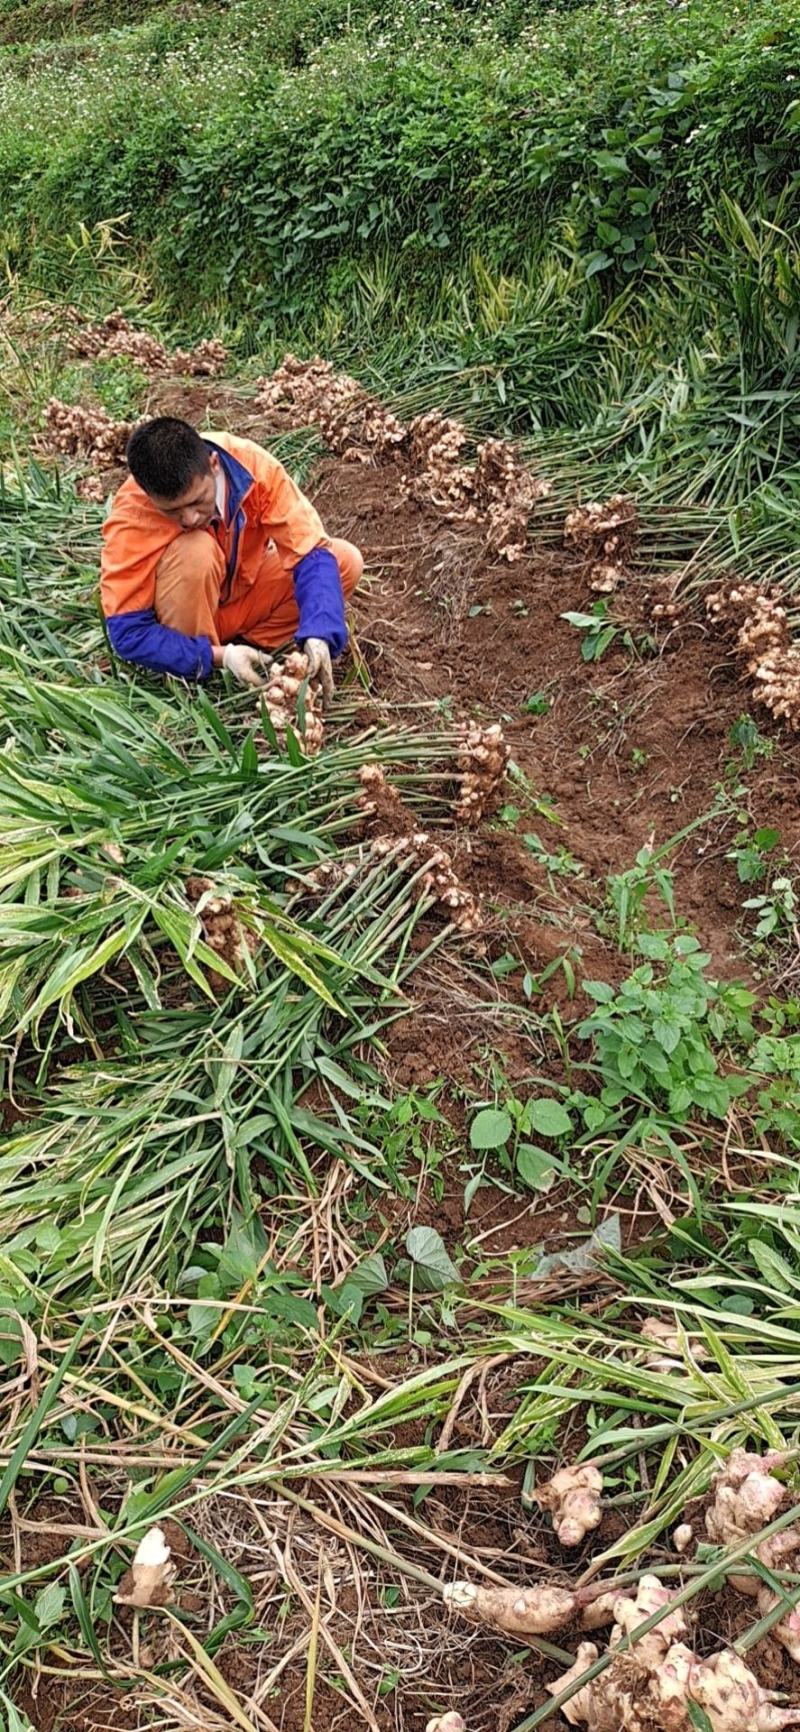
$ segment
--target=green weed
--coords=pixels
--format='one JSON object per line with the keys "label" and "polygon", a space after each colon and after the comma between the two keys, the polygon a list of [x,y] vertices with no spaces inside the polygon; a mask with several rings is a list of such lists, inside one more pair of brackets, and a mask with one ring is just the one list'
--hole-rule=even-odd
{"label": "green weed", "polygon": [[653,933],[641,934],[636,947],[644,959],[618,990],[603,982],[585,982],[585,989],[598,1007],[578,1028],[579,1038],[592,1041],[601,1079],[599,1122],[603,1119],[603,1108],[614,1109],[632,1098],[667,1111],[677,1123],[685,1122],[694,1109],[719,1119],[726,1116],[734,1091],[731,1081],[721,1076],[716,1049],[726,1030],[725,1010],[716,986],[705,977],[710,957],[701,950],[698,940],[688,934],[670,938]]}

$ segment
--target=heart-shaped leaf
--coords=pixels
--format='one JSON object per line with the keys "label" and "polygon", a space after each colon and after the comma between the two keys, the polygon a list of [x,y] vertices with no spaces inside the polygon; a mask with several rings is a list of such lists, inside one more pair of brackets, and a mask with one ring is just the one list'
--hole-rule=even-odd
{"label": "heart-shaped leaf", "polygon": [[406,1249],[413,1266],[415,1283],[421,1289],[427,1291],[439,1291],[460,1281],[460,1276],[448,1253],[441,1236],[435,1229],[427,1227],[417,1227],[409,1230],[405,1243]]}

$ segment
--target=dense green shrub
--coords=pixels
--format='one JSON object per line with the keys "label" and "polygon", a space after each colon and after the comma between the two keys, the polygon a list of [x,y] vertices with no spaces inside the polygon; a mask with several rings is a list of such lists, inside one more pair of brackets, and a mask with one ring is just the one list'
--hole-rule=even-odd
{"label": "dense green shrub", "polygon": [[[629,486],[654,503],[715,509],[719,566],[748,550],[749,571],[792,575],[800,497],[800,232],[798,194],[800,0],[754,0],[748,5],[597,0],[394,0],[286,0],[268,12],[262,0],[169,0],[120,12],[115,0],[86,0],[66,34],[58,0],[40,0],[51,34],[0,49],[0,269],[48,292],[105,304],[127,292],[153,319],[187,334],[218,329],[263,365],[282,344],[321,346],[380,387],[414,385],[414,406],[442,403],[482,424],[530,435],[532,452],[570,498],[576,489]],[[655,558],[670,560],[660,528],[650,540]]]}
{"label": "dense green shrub", "polygon": [[37,270],[42,236],[127,213],[132,237],[149,247],[158,284],[183,310],[214,295],[269,322],[301,317],[346,291],[358,270],[382,248],[401,260],[410,302],[433,305],[442,279],[478,251],[492,269],[523,273],[545,244],[570,247],[586,271],[618,281],[649,267],[654,257],[708,238],[724,191],[771,216],[793,170],[800,111],[793,87],[800,45],[800,3],[765,0],[741,14],[706,0],[676,11],[645,3],[618,14],[609,4],[567,9],[416,3],[396,19],[369,18],[365,8],[341,6],[340,0],[290,0],[267,30],[254,0],[234,1],[188,18],[166,9],[139,28],[0,61],[4,98],[0,137],[0,204],[11,265]]}

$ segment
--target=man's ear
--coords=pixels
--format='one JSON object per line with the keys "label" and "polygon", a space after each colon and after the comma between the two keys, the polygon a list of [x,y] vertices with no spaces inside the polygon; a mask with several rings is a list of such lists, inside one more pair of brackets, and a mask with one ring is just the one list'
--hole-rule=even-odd
{"label": "man's ear", "polygon": [[219,457],[217,453],[212,451],[209,455],[210,467],[215,474],[219,473],[221,469],[221,465]]}

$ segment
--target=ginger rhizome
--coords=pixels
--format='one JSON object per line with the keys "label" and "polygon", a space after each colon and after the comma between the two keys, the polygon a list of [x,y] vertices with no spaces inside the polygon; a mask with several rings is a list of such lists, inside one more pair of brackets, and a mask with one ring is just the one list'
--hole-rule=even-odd
{"label": "ginger rhizome", "polygon": [[[785,1485],[775,1477],[774,1470],[784,1468],[787,1458],[782,1451],[769,1451],[763,1456],[736,1448],[713,1483],[713,1498],[704,1515],[708,1539],[721,1546],[735,1546],[754,1536],[753,1555],[767,1570],[800,1572],[800,1521],[760,1540],[754,1538],[790,1504],[790,1496]],[[778,1605],[778,1597],[761,1576],[745,1568],[729,1577],[731,1584],[744,1594],[756,1598],[759,1615],[764,1617]],[[800,1608],[794,1606],[772,1626],[771,1634],[796,1663],[800,1664]]]}
{"label": "ginger rhizome", "polygon": [[778,720],[783,720],[792,731],[800,730],[800,645],[793,640],[786,610],[775,591],[759,590],[755,585],[745,584],[714,592],[706,601],[707,614],[712,621],[735,631],[736,648],[753,683],[753,697]]}
{"label": "ginger rhizome", "polygon": [[587,1533],[598,1526],[602,1518],[601,1498],[603,1483],[601,1472],[591,1463],[578,1464],[559,1470],[550,1481],[538,1487],[533,1495],[540,1507],[550,1512],[554,1530],[561,1544],[567,1547],[579,1545]]}
{"label": "ginger rhizome", "polygon": [[617,1589],[605,1590],[601,1583],[574,1590],[556,1584],[539,1582],[526,1587],[510,1587],[478,1585],[458,1580],[442,1589],[445,1604],[477,1624],[518,1637],[554,1634],[575,1623],[583,1630],[596,1629],[612,1622],[619,1593]]}
{"label": "ginger rhizome", "polygon": [[302,686],[308,675],[308,662],[306,656],[297,650],[288,654],[283,661],[273,659],[263,696],[269,718],[281,742],[285,739],[286,729],[291,727],[308,757],[315,756],[322,746],[324,735],[321,689],[316,681],[306,686],[303,703],[304,723],[300,722],[297,702]]}
{"label": "ginger rhizome", "polygon": [[526,1589],[475,1585],[465,1582],[456,1582],[445,1587],[443,1593],[445,1603],[474,1621],[504,1633],[516,1636],[546,1635],[563,1629],[575,1615],[577,1599],[570,1590],[539,1583]]}
{"label": "ginger rhizome", "polygon": [[[186,880],[186,892],[200,922],[204,941],[213,952],[221,958],[234,973],[244,976],[248,973],[248,957],[254,956],[258,949],[258,936],[238,917],[232,896],[206,877],[192,876]],[[216,973],[211,976],[211,985],[216,992],[228,991],[231,983],[226,977]]]}
{"label": "ginger rhizome", "polygon": [[432,409],[405,424],[350,376],[338,372],[319,356],[307,362],[288,354],[270,379],[262,381],[257,406],[276,418],[286,417],[291,426],[315,425],[330,450],[346,459],[363,462],[394,461],[401,465],[400,489],[403,496],[434,507],[447,521],[473,522],[483,527],[488,551],[510,562],[519,559],[526,550],[531,513],[538,502],[550,494],[551,484],[534,473],[510,442],[492,438],[476,446],[473,460],[467,456],[471,438],[463,424]]}
{"label": "ginger rhizome", "polygon": [[477,722],[462,727],[463,742],[458,758],[461,775],[461,788],[454,815],[466,824],[475,825],[494,809],[503,784],[510,753],[499,723],[483,728]]}
{"label": "ginger rhizome", "polygon": [[170,1548],[160,1527],[154,1526],[144,1536],[137,1549],[130,1567],[121,1578],[114,1599],[115,1603],[141,1609],[168,1605],[172,1599],[171,1587],[176,1571],[172,1561]]}
{"label": "ginger rhizome", "polygon": [[643,1362],[647,1369],[660,1373],[668,1373],[685,1370],[685,1360],[684,1355],[687,1351],[698,1364],[709,1362],[711,1355],[699,1337],[682,1333],[677,1323],[655,1317],[649,1317],[643,1321],[640,1332],[643,1340],[648,1346]]}
{"label": "ginger rhizome", "polygon": [[[615,1623],[607,1644],[611,1661],[604,1671],[576,1690],[560,1710],[572,1726],[584,1726],[591,1732],[691,1732],[699,1718],[691,1712],[692,1705],[704,1712],[713,1732],[777,1732],[800,1723],[800,1710],[776,1706],[773,1694],[764,1690],[741,1658],[727,1648],[705,1660],[698,1657],[684,1640],[689,1633],[683,1608],[668,1609],[672,1598],[655,1576],[643,1576],[634,1597],[621,1595],[615,1605]],[[595,1643],[581,1643],[573,1667],[547,1687],[553,1696],[576,1684],[600,1656]],[[613,1652],[653,1612],[664,1609],[665,1615],[656,1626],[623,1652]]]}
{"label": "ginger rhizome", "polygon": [[575,508],[567,514],[564,526],[564,539],[567,546],[579,554],[586,563],[590,587],[600,593],[613,593],[625,579],[638,535],[638,518],[634,500],[626,494],[616,494],[605,502],[593,502]]}

